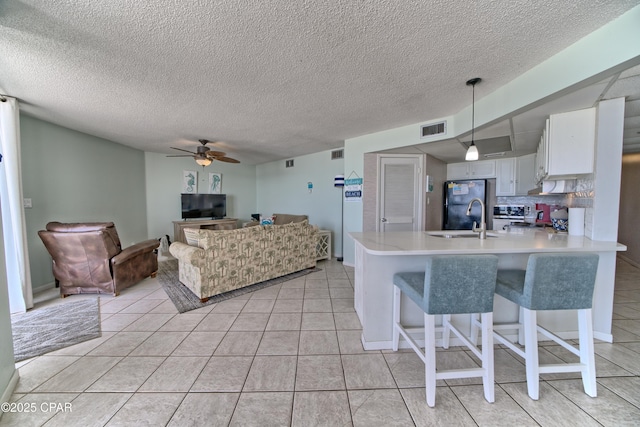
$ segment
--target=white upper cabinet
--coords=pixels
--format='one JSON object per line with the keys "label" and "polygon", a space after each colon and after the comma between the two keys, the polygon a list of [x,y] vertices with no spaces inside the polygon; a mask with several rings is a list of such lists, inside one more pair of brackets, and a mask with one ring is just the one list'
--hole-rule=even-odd
{"label": "white upper cabinet", "polygon": [[447,164],[447,180],[466,179],[475,179],[496,178],[496,164],[495,160],[488,160],[484,161],[478,161]]}
{"label": "white upper cabinet", "polygon": [[529,190],[535,189],[537,183],[535,176],[535,170],[537,159],[536,153],[515,158],[516,160],[516,182],[515,195],[527,195]]}
{"label": "white upper cabinet", "polygon": [[536,153],[514,158],[500,159],[496,160],[496,196],[506,196],[527,195],[529,191],[536,187],[535,173],[536,163]]}
{"label": "white upper cabinet", "polygon": [[551,115],[541,141],[538,153],[543,155],[538,161],[538,168],[542,168],[537,172],[538,180],[546,179],[565,179],[593,173],[595,149],[595,130],[596,112],[594,107],[570,112]]}
{"label": "white upper cabinet", "polygon": [[516,158],[508,158],[506,159],[502,159],[496,160],[496,196],[511,196],[515,195],[516,187]]}

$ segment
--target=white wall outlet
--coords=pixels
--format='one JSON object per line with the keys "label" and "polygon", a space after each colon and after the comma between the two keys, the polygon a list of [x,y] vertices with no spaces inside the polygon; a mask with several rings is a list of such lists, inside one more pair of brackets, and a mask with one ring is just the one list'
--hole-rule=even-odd
{"label": "white wall outlet", "polygon": [[26,208],[32,208],[32,199],[30,198],[24,198],[23,201],[23,207]]}

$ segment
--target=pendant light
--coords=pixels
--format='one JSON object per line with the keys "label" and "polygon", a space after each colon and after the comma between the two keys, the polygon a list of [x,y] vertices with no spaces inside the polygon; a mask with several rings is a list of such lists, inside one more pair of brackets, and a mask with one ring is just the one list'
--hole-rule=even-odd
{"label": "pendant light", "polygon": [[481,81],[481,78],[472,78],[465,83],[472,86],[472,138],[471,143],[466,153],[465,158],[466,161],[473,161],[478,160],[479,156],[478,150],[474,142],[474,122],[475,110],[474,112],[475,104],[475,85]]}

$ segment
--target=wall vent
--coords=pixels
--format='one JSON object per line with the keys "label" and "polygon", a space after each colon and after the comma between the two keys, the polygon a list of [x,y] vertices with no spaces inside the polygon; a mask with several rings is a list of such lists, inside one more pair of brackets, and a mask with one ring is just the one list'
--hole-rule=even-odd
{"label": "wall vent", "polygon": [[292,159],[290,159],[285,161],[285,167],[288,168],[293,167],[294,165],[294,160]]}
{"label": "wall vent", "polygon": [[429,124],[421,126],[421,131],[420,138],[427,138],[439,135],[443,135],[446,134],[446,121],[441,122]]}
{"label": "wall vent", "polygon": [[337,150],[331,151],[331,160],[342,159],[344,158],[344,150],[342,149]]}

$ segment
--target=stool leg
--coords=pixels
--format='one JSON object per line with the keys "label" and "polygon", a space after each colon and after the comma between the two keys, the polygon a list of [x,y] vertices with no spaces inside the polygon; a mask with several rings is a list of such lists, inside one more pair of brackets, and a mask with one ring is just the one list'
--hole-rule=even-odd
{"label": "stool leg", "polygon": [[518,342],[521,346],[525,344],[524,336],[523,319],[523,312],[524,308],[523,307],[519,307],[519,319],[518,338]]}
{"label": "stool leg", "polygon": [[579,334],[580,363],[584,365],[581,374],[585,393],[592,397],[597,397],[597,390],[595,366],[594,343],[593,332],[592,313],[591,309],[578,310]]}
{"label": "stool leg", "polygon": [[425,330],[425,388],[426,400],[429,407],[435,407],[436,378],[436,362],[435,339],[435,315],[424,314]]}
{"label": "stool leg", "polygon": [[486,400],[491,403],[495,402],[494,381],[494,356],[493,333],[493,312],[481,313],[482,343],[482,368],[484,369],[483,378],[484,395]]}
{"label": "stool leg", "polygon": [[526,373],[528,393],[531,399],[538,400],[539,396],[539,364],[538,351],[537,328],[537,320],[536,311],[523,308],[522,311],[523,326],[524,330],[525,352]]}
{"label": "stool leg", "polygon": [[397,351],[399,344],[399,331],[397,325],[400,321],[400,309],[401,291],[398,287],[394,285],[393,306],[393,319],[392,342],[392,347],[393,351]]}
{"label": "stool leg", "polygon": [[478,342],[478,327],[476,323],[477,318],[478,320],[478,315],[476,314],[471,314],[470,317],[470,340],[473,345],[477,346]]}
{"label": "stool leg", "polygon": [[443,328],[442,333],[442,346],[445,350],[449,348],[450,337],[451,331],[450,323],[451,319],[451,315],[447,314],[443,314],[445,315],[442,315],[442,324]]}

